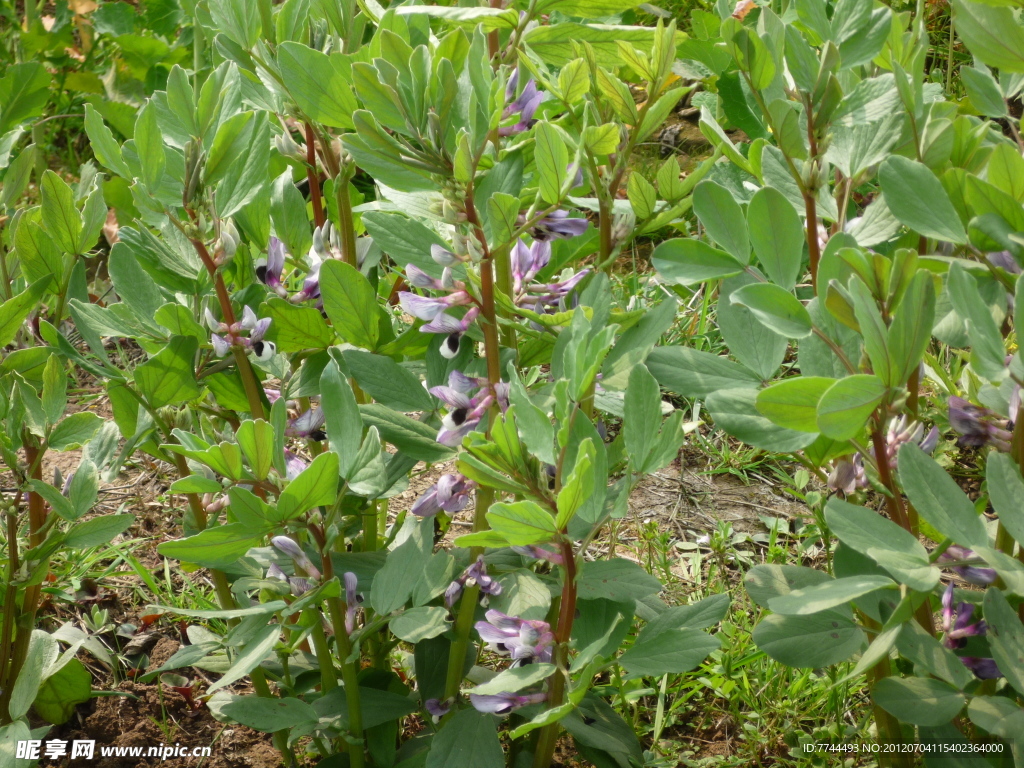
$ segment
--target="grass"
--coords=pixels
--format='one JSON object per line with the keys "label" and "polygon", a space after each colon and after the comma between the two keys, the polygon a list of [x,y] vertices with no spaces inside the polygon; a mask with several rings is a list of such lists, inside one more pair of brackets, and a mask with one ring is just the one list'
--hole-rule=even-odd
{"label": "grass", "polygon": [[717,631],[723,646],[691,673],[666,676],[649,687],[627,683],[623,694],[614,698],[621,714],[637,726],[649,756],[645,766],[668,765],[728,768],[756,765],[802,766],[812,764],[800,749],[803,740],[855,740],[869,738],[870,712],[862,680],[836,684],[853,666],[843,663],[827,670],[793,669],[771,659],[753,643],[752,634],[764,611],[750,601],[741,582],[746,569],[764,561],[800,566],[807,538],[818,539],[817,528],[811,524],[792,536],[779,527],[763,535],[736,534],[729,523],[722,521],[703,547],[680,547],[681,542],[654,521],[638,526],[633,555],[644,567],[666,584],[667,602],[693,602],[719,593],[728,593],[732,601],[728,615]]}

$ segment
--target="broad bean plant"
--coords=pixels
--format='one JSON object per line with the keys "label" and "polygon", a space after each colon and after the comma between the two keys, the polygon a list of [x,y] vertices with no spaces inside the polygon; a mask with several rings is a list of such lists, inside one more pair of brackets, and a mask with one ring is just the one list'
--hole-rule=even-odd
{"label": "broad bean plant", "polygon": [[[976,59],[960,71],[968,97],[959,105],[942,99],[942,88],[925,73],[928,42],[922,16],[899,15],[881,4],[808,0],[732,18],[695,11],[708,35],[684,42],[688,68],[706,76],[700,128],[730,162],[717,165],[694,190],[692,203],[707,238],[672,240],[657,246],[652,259],[661,276],[684,292],[701,283],[717,287],[717,320],[729,356],[680,347],[657,348],[647,362],[659,382],[677,393],[702,399],[720,429],[753,446],[791,454],[821,479],[823,489],[810,497],[825,537],[839,540],[826,568],[756,565],[744,579],[750,598],[767,611],[753,638],[768,655],[792,667],[824,667],[860,656],[847,678],[868,674],[880,742],[894,746],[880,759],[893,765],[914,765],[912,743],[921,740],[927,765],[944,750],[984,753],[998,740],[1008,747],[1001,761],[1019,760],[1024,628],[1021,623],[1024,430],[1021,407],[1022,361],[1016,346],[1023,320],[1016,299],[1024,257],[1024,162],[1018,126],[1006,109],[1024,86],[1024,49],[1001,42],[1024,37],[1020,15],[1006,7],[954,0],[954,28]],[[960,435],[961,458],[985,478],[982,496],[972,501],[949,472],[954,447],[939,439],[948,426]],[[743,129],[751,143],[738,147],[721,128],[723,119]],[[942,581],[943,570],[983,589],[960,589]]]}
{"label": "broad bean plant", "polygon": [[[726,595],[672,608],[659,598],[662,584],[631,559],[598,559],[591,544],[610,519],[623,517],[634,485],[676,459],[690,425],[668,404],[644,362],[679,310],[673,295],[645,308],[618,306],[607,273],[622,248],[641,233],[684,222],[694,188],[716,157],[683,178],[675,158],[659,167],[655,184],[631,175],[626,202],[618,198],[631,156],[691,89],[673,72],[680,35],[673,24],[647,28],[586,23],[623,8],[611,0],[544,0],[519,8],[467,8],[231,0],[194,7],[195,58],[189,71],[177,63],[139,109],[128,138],[91,103],[83,119],[97,162],[128,196],[116,210],[120,225],[106,263],[116,302],[88,295],[76,273],[106,208],[47,173],[41,206],[19,212],[12,238],[26,289],[3,309],[57,302],[55,314],[40,313],[33,356],[16,369],[11,413],[27,420],[28,497],[70,519],[95,498],[95,471],[77,472],[67,497],[38,483],[36,440],[55,447],[47,420],[29,421],[28,376],[76,368],[102,381],[124,447],[106,467],[114,475],[133,450],[161,459],[177,471],[169,492],[187,501],[180,538],[160,544],[161,555],[209,572],[219,605],[203,611],[158,604],[150,612],[226,623],[223,635],[196,626],[187,645],[145,679],[195,666],[221,674],[203,695],[217,718],[268,732],[289,766],[309,753],[327,765],[548,766],[563,731],[589,761],[626,768],[645,760],[638,738],[607,700],[627,680],[690,671],[720,644],[709,632],[729,609]],[[26,732],[27,697],[16,688],[5,739]],[[411,503],[393,503],[427,467],[436,480]],[[471,527],[461,532],[451,516],[471,508]],[[137,364],[111,350],[141,349]],[[639,106],[623,75],[645,95]],[[92,498],[75,492],[92,477]],[[254,693],[232,691],[246,677]]]}

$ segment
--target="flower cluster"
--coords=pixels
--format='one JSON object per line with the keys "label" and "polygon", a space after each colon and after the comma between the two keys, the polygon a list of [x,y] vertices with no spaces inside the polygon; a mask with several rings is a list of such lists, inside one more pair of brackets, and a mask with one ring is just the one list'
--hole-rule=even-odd
{"label": "flower cluster", "polygon": [[[280,297],[297,304],[312,299],[320,299],[319,274],[323,262],[329,259],[341,260],[342,256],[340,234],[329,220],[313,230],[313,242],[307,255],[308,269],[301,289],[293,293],[289,292],[283,281],[283,274],[288,253],[283,242],[275,236],[270,237],[267,257],[256,261],[255,270],[258,279]],[[357,260],[361,262],[366,248],[357,249]]]}
{"label": "flower cluster", "polygon": [[419,496],[410,509],[412,513],[420,517],[431,517],[442,511],[453,513],[464,509],[468,503],[472,492],[476,487],[476,483],[459,474],[444,474],[438,481]]}
{"label": "flower cluster", "polygon": [[[449,359],[454,358],[458,353],[463,335],[479,315],[480,309],[474,305],[459,318],[451,314],[447,310],[473,304],[473,300],[462,281],[455,281],[449,266],[444,268],[441,279],[433,278],[414,264],[408,264],[406,270],[406,275],[411,285],[415,287],[434,290],[447,294],[439,298],[422,296],[408,291],[399,292],[400,305],[405,312],[427,323],[420,328],[421,332],[446,334],[447,338],[441,349],[442,355]],[[432,253],[455,255],[435,245]]]}
{"label": "flower cluster", "polygon": [[[551,245],[549,239],[536,239],[529,247],[521,238],[514,246],[511,253],[514,301],[516,305],[539,313],[543,313],[563,308],[563,303],[574,287],[580,283],[589,272],[587,268],[552,283],[541,283],[533,281],[537,274],[549,263],[551,256]],[[584,230],[588,224],[585,219],[564,219],[563,222],[582,222]]]}
{"label": "flower cluster", "polygon": [[488,575],[483,557],[479,556],[458,578],[451,582],[444,595],[446,604],[450,609],[460,597],[464,589],[474,586],[479,586],[482,595],[498,596],[502,590],[501,584]]}
{"label": "flower cluster", "polygon": [[[958,441],[961,446],[979,448],[990,445],[1003,452],[1009,452],[1012,435],[1012,424],[987,408],[976,406],[960,397],[952,396],[948,400],[950,425],[961,436]],[[1019,389],[1014,399],[1019,401]],[[1017,408],[1012,408],[1010,413],[1015,413]]]}
{"label": "flower cluster", "polygon": [[315,580],[319,580],[322,575],[299,545],[292,539],[286,536],[280,535],[272,538],[271,541],[272,545],[281,552],[291,558],[296,566],[306,572],[309,576]]}
{"label": "flower cluster", "polygon": [[251,350],[260,361],[270,360],[276,352],[276,346],[271,342],[263,340],[271,322],[271,318],[258,318],[252,308],[245,306],[242,320],[229,325],[219,321],[215,318],[208,307],[205,311],[205,320],[211,331],[211,341],[214,352],[219,358],[228,355],[232,347],[240,347]]}
{"label": "flower cluster", "polygon": [[[985,635],[987,628],[984,619],[971,623],[975,606],[961,601],[954,610],[953,604],[954,590],[952,583],[947,588],[942,599],[942,615],[943,643],[946,647],[955,650],[966,646],[968,637]],[[984,658],[961,656],[960,660],[980,679],[993,679],[1003,676],[992,658]]]}
{"label": "flower cluster", "polygon": [[289,578],[281,568],[273,562],[269,567],[266,575],[268,579],[281,581],[289,584],[292,595],[296,597],[303,595],[310,590],[311,585],[308,579],[299,576]]}
{"label": "flower cluster", "polygon": [[501,655],[508,655],[516,664],[525,665],[535,661],[550,662],[554,637],[547,622],[539,620],[527,620],[505,614],[496,610],[488,610],[485,615],[486,621],[476,622],[475,627],[480,636],[487,644],[487,649]]}
{"label": "flower cluster", "polygon": [[[924,452],[929,453],[934,451],[938,443],[939,431],[933,426],[925,435],[923,425],[918,422],[910,423],[905,415],[890,423],[885,442],[885,461],[893,468],[899,450],[904,444],[911,443],[917,444]],[[835,463],[827,483],[830,489],[850,494],[859,489],[867,488],[869,484],[865,471],[863,457],[858,453],[849,458],[842,458]],[[874,449],[870,448],[869,455],[874,460]]]}
{"label": "flower cluster", "polygon": [[530,129],[536,122],[534,115],[537,109],[547,96],[538,89],[535,81],[532,77],[526,84],[518,97],[516,96],[519,80],[519,71],[518,66],[513,72],[506,85],[505,96],[506,106],[502,114],[502,119],[507,120],[514,116],[518,118],[514,124],[498,127],[498,135],[505,137],[520,134]]}
{"label": "flower cluster", "polygon": [[521,555],[534,559],[546,561],[556,565],[564,565],[565,561],[563,556],[560,552],[552,551],[542,547],[534,545],[526,546],[512,546],[511,549]]}
{"label": "flower cluster", "polygon": [[456,446],[460,444],[463,438],[475,429],[490,407],[496,402],[504,410],[508,404],[508,383],[498,383],[492,387],[486,379],[469,377],[458,371],[453,371],[449,376],[449,383],[431,388],[430,393],[442,401],[449,409],[442,421],[442,427],[437,436],[437,441],[443,445]]}
{"label": "flower cluster", "polygon": [[994,569],[977,567],[967,563],[976,557],[973,550],[955,544],[948,547],[938,558],[939,563],[954,563],[949,567],[970,583],[980,586],[986,586],[993,583],[998,578]]}

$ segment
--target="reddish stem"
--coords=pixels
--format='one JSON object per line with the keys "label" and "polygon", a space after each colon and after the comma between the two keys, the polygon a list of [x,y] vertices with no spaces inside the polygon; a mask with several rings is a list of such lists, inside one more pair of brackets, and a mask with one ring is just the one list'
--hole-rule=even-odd
{"label": "reddish stem", "polygon": [[311,123],[305,123],[305,133],[307,148],[307,175],[310,191],[310,197],[313,209],[314,220],[317,227],[322,227],[326,220],[319,183],[319,176],[317,172],[317,164],[315,134]]}

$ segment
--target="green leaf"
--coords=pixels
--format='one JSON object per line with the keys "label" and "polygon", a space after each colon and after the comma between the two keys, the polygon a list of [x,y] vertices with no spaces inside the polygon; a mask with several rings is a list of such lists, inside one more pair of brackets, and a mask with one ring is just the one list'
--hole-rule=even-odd
{"label": "green leaf", "polygon": [[984,602],[984,615],[988,628],[987,634],[993,658],[1010,685],[1019,693],[1024,692],[1024,628],[1014,609],[1000,590],[991,586],[986,592]]}
{"label": "green leaf", "polygon": [[397,637],[405,642],[416,643],[442,634],[450,629],[452,625],[448,620],[448,612],[446,608],[435,606],[411,608],[390,621],[389,626],[391,632]]}
{"label": "green leaf", "polygon": [[843,441],[854,438],[862,434],[868,419],[889,390],[878,376],[864,374],[857,374],[838,380],[824,393],[818,403],[817,423],[821,433],[833,439]]}
{"label": "green leaf", "polygon": [[594,493],[594,460],[596,452],[592,440],[588,438],[581,443],[577,453],[574,467],[557,495],[557,505],[558,513],[554,526],[559,530],[564,529],[581,506]]}
{"label": "green leaf", "polygon": [[431,463],[448,459],[453,455],[454,450],[436,441],[436,430],[428,425],[397,412],[380,404],[359,405],[359,412],[365,425],[376,427],[383,439],[395,446],[399,451],[414,459]]}
{"label": "green leaf", "polygon": [[682,285],[687,285],[738,274],[742,271],[743,265],[727,252],[713,248],[700,240],[678,238],[665,241],[655,248],[651,258],[653,266],[665,280]]}
{"label": "green leaf", "polygon": [[272,319],[266,338],[276,344],[279,351],[287,353],[315,349],[327,349],[335,342],[335,336],[317,309],[306,306],[296,306],[281,298],[273,297],[268,300],[265,312],[260,315]]}
{"label": "green leaf", "polygon": [[83,549],[110,543],[114,538],[122,533],[136,521],[134,515],[128,514],[119,514],[97,517],[74,525],[67,531],[63,546],[69,549]]}
{"label": "green leaf", "polygon": [[618,660],[627,672],[626,679],[630,679],[643,676],[659,676],[686,672],[696,667],[712,652],[718,649],[721,644],[718,638],[696,629],[683,628],[666,630],[650,637],[638,639]]}
{"label": "green leaf", "polygon": [[43,372],[43,383],[41,401],[47,424],[56,424],[64,414],[67,403],[67,383],[68,379],[64,364],[59,356],[52,353],[47,359]]}
{"label": "green leaf", "polygon": [[432,525],[429,521],[424,524],[411,516],[405,525],[411,529],[411,533],[405,541],[388,553],[384,566],[374,575],[370,595],[370,605],[378,614],[385,615],[404,606],[416,589],[423,576],[426,566],[431,557],[432,539],[431,535]]}
{"label": "green leaf", "polygon": [[565,183],[569,161],[568,150],[558,131],[549,122],[541,121],[535,128],[536,141],[535,156],[541,199],[550,204],[555,204],[561,201],[563,187]]}
{"label": "green leaf", "polygon": [[158,547],[158,552],[165,557],[196,564],[204,567],[217,569],[234,564],[252,548],[259,545],[262,538],[270,529],[269,523],[266,531],[257,531],[242,523],[229,523],[205,529],[196,535],[182,539],[162,543]]}
{"label": "green leaf", "polygon": [[957,33],[967,46],[972,54],[989,66],[1005,72],[1024,72],[1024,28],[1014,16],[1014,11],[1007,7],[1001,7],[965,0],[953,0],[953,19]]}
{"label": "green leaf", "polygon": [[958,315],[966,321],[971,344],[970,356],[972,365],[979,375],[994,382],[1000,382],[1007,374],[1005,363],[1006,351],[1002,335],[987,305],[980,295],[976,280],[958,263],[954,262],[949,269],[947,288],[949,298]]}
{"label": "green leaf", "polygon": [[964,696],[948,683],[939,680],[918,677],[904,678],[887,677],[877,682],[872,691],[873,701],[901,721],[922,726],[938,726],[949,722],[958,714],[965,704]]}
{"label": "green leaf", "polygon": [[777,285],[769,283],[752,283],[730,293],[730,303],[744,306],[750,310],[757,319],[774,332],[786,338],[804,338],[812,334],[812,325],[810,316],[806,308],[793,294]]}
{"label": "green leaf", "polygon": [[332,505],[336,500],[339,477],[338,467],[339,459],[336,453],[331,451],[319,454],[308,467],[289,483],[279,497],[277,508],[277,522],[292,519],[315,507]]}
{"label": "green leaf", "polygon": [[141,178],[148,191],[153,195],[158,190],[164,175],[166,160],[162,133],[158,123],[156,106],[151,99],[139,112],[134,129],[134,141],[142,174]]}
{"label": "green leaf", "polygon": [[991,452],[987,458],[986,473],[987,484],[991,503],[998,516],[1000,522],[1019,544],[1024,544],[1024,505],[1020,504],[1024,496],[1024,484],[1019,467],[1008,453]]}
{"label": "green leaf", "polygon": [[655,445],[662,418],[661,406],[662,402],[660,389],[657,381],[644,365],[637,365],[631,371],[626,392],[623,426],[623,434],[627,454],[633,467],[642,468]]}
{"label": "green leaf", "polygon": [[30,633],[25,659],[17,673],[10,697],[8,710],[11,718],[20,718],[27,713],[37,695],[46,671],[58,657],[59,651],[56,640],[46,631],[27,629]]}
{"label": "green leaf", "polygon": [[915,536],[873,510],[851,504],[834,497],[826,505],[825,513],[829,528],[844,544],[876,561],[896,579],[918,591],[929,592],[939,583],[940,571],[929,563],[927,552]]}
{"label": "green leaf", "polygon": [[953,479],[930,457],[915,444],[905,444],[900,450],[898,456],[899,478],[906,494],[922,518],[926,520],[942,534],[949,537],[956,543],[970,548],[988,545],[988,537],[985,526],[971,502]]}
{"label": "green leaf", "polygon": [[49,675],[41,684],[33,705],[36,713],[48,722],[58,725],[67,722],[73,715],[77,706],[92,699],[92,676],[87,668],[76,658],[71,658],[56,671]]}
{"label": "green leaf", "polygon": [[779,614],[799,616],[813,614],[840,606],[876,590],[886,588],[895,588],[896,584],[891,579],[881,576],[853,576],[827,581],[797,590],[769,600],[769,608]]}
{"label": "green leaf", "polygon": [[790,667],[803,668],[818,668],[830,666],[846,660],[863,647],[866,640],[865,635],[852,619],[849,608],[841,608],[804,616],[772,614],[765,617],[754,630],[752,638],[758,647],[773,659]]}
{"label": "green leaf", "polygon": [[532,402],[520,378],[511,366],[510,371],[510,401],[515,410],[515,421],[521,439],[530,453],[542,461],[553,465],[556,461],[554,427],[548,414]]}
{"label": "green leaf", "polygon": [[108,270],[113,286],[124,303],[141,323],[155,329],[155,317],[166,302],[156,282],[140,265],[133,252],[125,244],[118,242],[111,249],[108,259]]}
{"label": "green leaf", "polygon": [[492,505],[486,514],[491,529],[502,536],[511,546],[524,546],[549,542],[557,533],[553,516],[534,502],[527,500],[508,504],[499,502]]}
{"label": "green leaf", "polygon": [[805,233],[799,217],[793,206],[781,192],[770,187],[764,187],[755,194],[749,203],[747,215],[747,225],[755,254],[771,281],[787,291],[793,288],[799,275],[805,241]]}
{"label": "green leaf", "polygon": [[198,346],[197,340],[190,336],[173,336],[164,348],[153,357],[135,369],[135,381],[140,391],[151,407],[158,408],[168,405],[175,405],[199,396],[200,391],[195,378],[194,361]]}
{"label": "green leaf", "polygon": [[375,243],[399,265],[403,267],[411,263],[422,269],[433,277],[439,278],[444,270],[430,257],[430,246],[437,245],[450,250],[450,246],[433,231],[421,223],[402,214],[380,211],[365,211],[360,218]]}
{"label": "green leaf", "polygon": [[324,307],[336,331],[347,341],[362,348],[375,349],[379,338],[379,315],[377,311],[376,294],[366,277],[347,263],[336,260],[327,260],[320,269],[320,286],[324,301]]}
{"label": "green leaf", "polygon": [[696,186],[693,195],[693,209],[711,238],[742,264],[748,264],[750,256],[750,243],[748,237],[747,222],[739,205],[728,190],[714,181],[706,180]]}
{"label": "green leaf", "polygon": [[646,366],[662,386],[671,391],[686,397],[703,398],[718,390],[740,388],[756,389],[760,384],[760,379],[757,375],[726,357],[681,346],[656,347],[647,358]]}
{"label": "green leaf", "polygon": [[344,358],[351,374],[360,387],[377,401],[385,406],[401,412],[420,411],[433,411],[435,407],[432,396],[425,390],[420,379],[408,369],[400,365],[390,358],[358,350],[344,350]]}
{"label": "green leaf", "polygon": [[250,0],[220,0],[210,6],[209,11],[214,22],[220,30],[231,40],[246,50],[252,49],[259,39],[261,30],[261,22],[258,8],[259,4]]}
{"label": "green leaf", "polygon": [[258,480],[266,479],[273,464],[273,456],[275,443],[274,429],[268,421],[261,420],[247,420],[241,423],[235,433],[237,442],[249,465],[254,477]]}
{"label": "green leaf", "polygon": [[757,391],[750,389],[727,389],[716,391],[707,397],[706,402],[708,410],[715,419],[715,424],[729,434],[753,446],[779,452],[796,451],[809,445],[816,439],[814,434],[787,429],[774,424],[757,410],[756,405]]}
{"label": "green leaf", "polygon": [[47,443],[51,450],[62,451],[80,447],[90,440],[96,434],[103,422],[102,418],[93,412],[83,411],[69,416],[56,425],[50,433]]}
{"label": "green leaf", "polygon": [[778,596],[788,594],[797,589],[823,583],[831,578],[825,572],[803,566],[757,565],[750,569],[744,579],[744,585],[751,599],[760,607],[767,608],[769,600]]}
{"label": "green leaf", "polygon": [[1007,106],[998,83],[987,67],[962,67],[960,69],[960,75],[970,100],[978,112],[985,116],[995,118],[1002,118],[1007,116]]}
{"label": "green leaf", "polygon": [[267,698],[251,695],[233,696],[229,702],[219,706],[219,712],[236,722],[258,731],[271,732],[287,729],[302,725],[314,725],[320,720],[314,708],[305,702],[295,698]]}
{"label": "green leaf", "polygon": [[897,219],[910,229],[924,236],[959,244],[966,243],[967,237],[959,218],[941,183],[932,171],[924,164],[893,154],[879,167],[879,178],[882,190],[889,208]]}
{"label": "green leaf", "polygon": [[248,641],[227,672],[217,681],[207,689],[207,693],[211,693],[232,683],[247,675],[267,658],[272,652],[278,641],[281,629],[280,625],[274,623],[261,627],[252,638]]}
{"label": "green leaf", "polygon": [[169,487],[169,492],[174,493],[197,493],[201,494],[210,493],[220,493],[223,489],[221,483],[202,475],[191,475],[177,480]]}
{"label": "green leaf", "polygon": [[73,191],[54,171],[48,170],[43,173],[40,185],[42,203],[41,208],[43,224],[47,232],[64,253],[77,255],[79,240],[83,226],[82,217],[75,205]]}
{"label": "green leaf", "polygon": [[363,431],[363,425],[358,406],[350,385],[342,376],[336,362],[332,360],[324,369],[320,382],[321,406],[324,410],[325,424],[331,450],[339,456],[339,472],[342,477],[348,478],[354,467],[354,460],[360,448]]}
{"label": "green leaf", "polygon": [[505,692],[514,693],[543,681],[551,675],[556,669],[553,664],[540,663],[511,668],[500,673],[487,682],[470,689],[470,693],[481,695],[492,695]]}
{"label": "green leaf", "polygon": [[931,339],[934,320],[936,296],[931,273],[922,269],[912,279],[900,303],[887,333],[887,346],[891,362],[891,380],[894,386],[906,382],[918,366]]}
{"label": "green leaf", "polygon": [[950,683],[961,691],[977,679],[953,651],[946,647],[934,636],[924,629],[915,621],[909,621],[896,627],[903,627],[896,642],[896,646],[902,656],[910,661],[918,668]]}
{"label": "green leaf", "polygon": [[775,424],[785,428],[805,432],[818,432],[817,417],[817,407],[822,395],[835,383],[834,379],[822,377],[802,376],[787,379],[772,385],[758,393],[755,403],[757,410]]}
{"label": "green leaf", "polygon": [[747,285],[757,282],[753,276],[745,273],[726,279],[719,289],[719,299],[716,305],[716,319],[723,338],[732,355],[745,367],[757,375],[762,380],[772,379],[787,354],[788,340],[769,329],[745,307],[729,301],[733,292]]}
{"label": "green leaf", "polygon": [[479,712],[472,708],[466,708],[454,713],[445,726],[432,738],[425,763],[425,768],[503,768],[505,761],[503,750],[492,717]]}
{"label": "green leaf", "polygon": [[301,109],[311,120],[336,128],[353,129],[352,116],[359,106],[345,73],[342,56],[328,56],[303,44],[285,41],[278,48],[278,61],[285,86]]}
{"label": "green leaf", "polygon": [[970,701],[968,708],[970,718],[973,723],[993,735],[1007,739],[1016,739],[1024,730],[1024,709],[1010,699],[999,696],[973,696]]}
{"label": "green leaf", "polygon": [[41,115],[49,99],[50,93],[51,75],[43,64],[36,61],[12,64],[7,67],[4,78],[0,78],[0,135],[6,134],[13,128],[27,120]]}
{"label": "green leaf", "polygon": [[634,562],[619,558],[584,563],[577,579],[578,597],[585,600],[606,599],[615,602],[625,602],[638,600],[661,591],[662,586],[658,579],[650,574]]}

